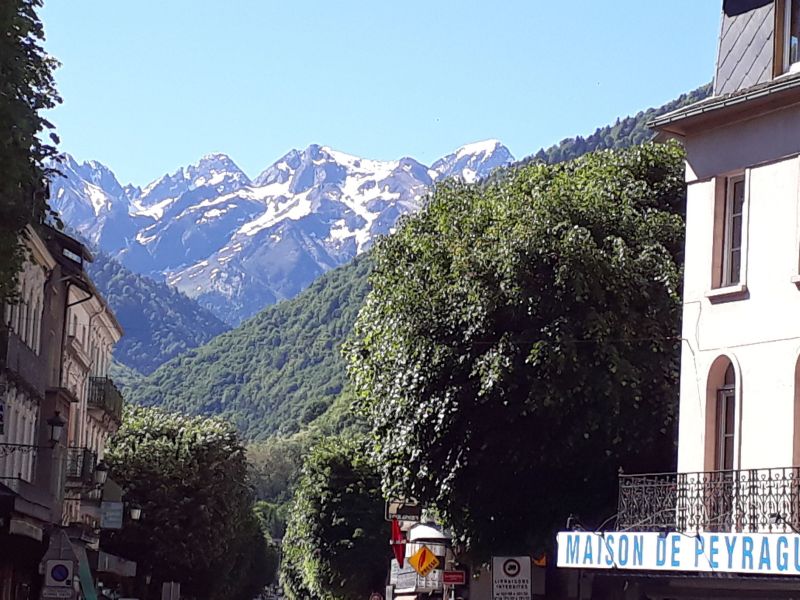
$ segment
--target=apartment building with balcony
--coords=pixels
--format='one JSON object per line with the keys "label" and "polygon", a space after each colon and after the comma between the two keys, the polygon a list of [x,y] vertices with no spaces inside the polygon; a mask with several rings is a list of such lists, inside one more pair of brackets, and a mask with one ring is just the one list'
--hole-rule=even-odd
{"label": "apartment building with balcony", "polygon": [[788,598],[800,596],[800,290],[800,0],[724,0],[713,97],[661,117],[652,123],[661,138],[679,138],[686,148],[687,209],[677,470],[673,473],[620,476],[619,506],[615,530],[560,533],[558,566],[582,570],[582,594],[634,597],[683,598],[728,597]]}
{"label": "apartment building with balcony", "polygon": [[[19,299],[2,306],[0,330],[0,600],[26,600],[37,597],[40,583],[39,563],[53,531],[64,530],[86,564],[86,550],[97,550],[103,489],[98,485],[97,466],[109,438],[118,429],[122,414],[122,396],[107,375],[113,346],[123,331],[85,271],[85,263],[93,258],[81,242],[47,226],[26,231],[29,259],[19,277]],[[92,581],[81,581],[82,589],[92,588]],[[56,436],[55,429],[63,430],[62,436]],[[82,569],[84,580],[89,568]]]}

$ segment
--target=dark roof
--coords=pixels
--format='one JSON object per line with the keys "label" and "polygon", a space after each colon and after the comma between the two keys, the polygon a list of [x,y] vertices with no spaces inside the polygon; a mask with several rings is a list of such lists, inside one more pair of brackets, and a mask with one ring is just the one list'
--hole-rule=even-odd
{"label": "dark roof", "polygon": [[785,76],[729,94],[713,96],[693,104],[660,116],[648,123],[649,127],[677,135],[682,136],[694,129],[705,128],[716,125],[719,119],[721,123],[754,116],[759,113],[777,109],[800,102],[800,72]]}
{"label": "dark roof", "polygon": [[773,2],[773,0],[724,0],[723,5],[723,10],[727,16],[736,16],[756,9],[769,4]]}

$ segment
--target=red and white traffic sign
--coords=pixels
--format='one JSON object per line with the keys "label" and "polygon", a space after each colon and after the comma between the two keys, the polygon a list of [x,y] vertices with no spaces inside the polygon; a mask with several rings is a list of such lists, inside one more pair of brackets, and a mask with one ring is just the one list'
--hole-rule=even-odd
{"label": "red and white traffic sign", "polygon": [[466,575],[465,571],[459,570],[452,571],[444,571],[443,576],[443,583],[449,585],[465,585],[466,581]]}

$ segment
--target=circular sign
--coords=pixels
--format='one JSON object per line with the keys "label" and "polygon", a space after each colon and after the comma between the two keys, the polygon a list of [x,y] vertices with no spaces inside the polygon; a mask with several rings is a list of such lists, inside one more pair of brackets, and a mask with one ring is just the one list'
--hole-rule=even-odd
{"label": "circular sign", "polygon": [[370,596],[369,600],[383,600],[383,599],[382,595],[376,592],[373,592]]}
{"label": "circular sign", "polygon": [[502,569],[505,575],[512,578],[516,577],[520,573],[521,569],[521,565],[517,560],[513,559],[508,559],[502,564]]}
{"label": "circular sign", "polygon": [[69,576],[69,569],[64,564],[58,564],[53,566],[50,573],[51,578],[55,581],[60,582],[64,582]]}

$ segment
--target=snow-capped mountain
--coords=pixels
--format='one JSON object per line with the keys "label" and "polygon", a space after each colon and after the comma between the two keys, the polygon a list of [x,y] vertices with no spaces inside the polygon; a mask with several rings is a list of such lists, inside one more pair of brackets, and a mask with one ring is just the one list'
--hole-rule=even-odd
{"label": "snow-capped mountain", "polygon": [[108,168],[94,161],[79,164],[68,155],[61,168],[62,174],[51,185],[51,205],[60,212],[65,222],[133,270],[161,278],[200,301],[229,323],[236,323],[275,301],[294,296],[323,272],[344,263],[370,246],[376,237],[390,232],[400,216],[417,210],[433,182],[455,176],[469,182],[485,177],[494,169],[514,160],[507,148],[495,140],[466,145],[428,167],[409,157],[390,162],[364,159],[318,145],[289,152],[252,180],[225,154],[205,155],[199,162],[166,175],[144,187],[122,186]]}

